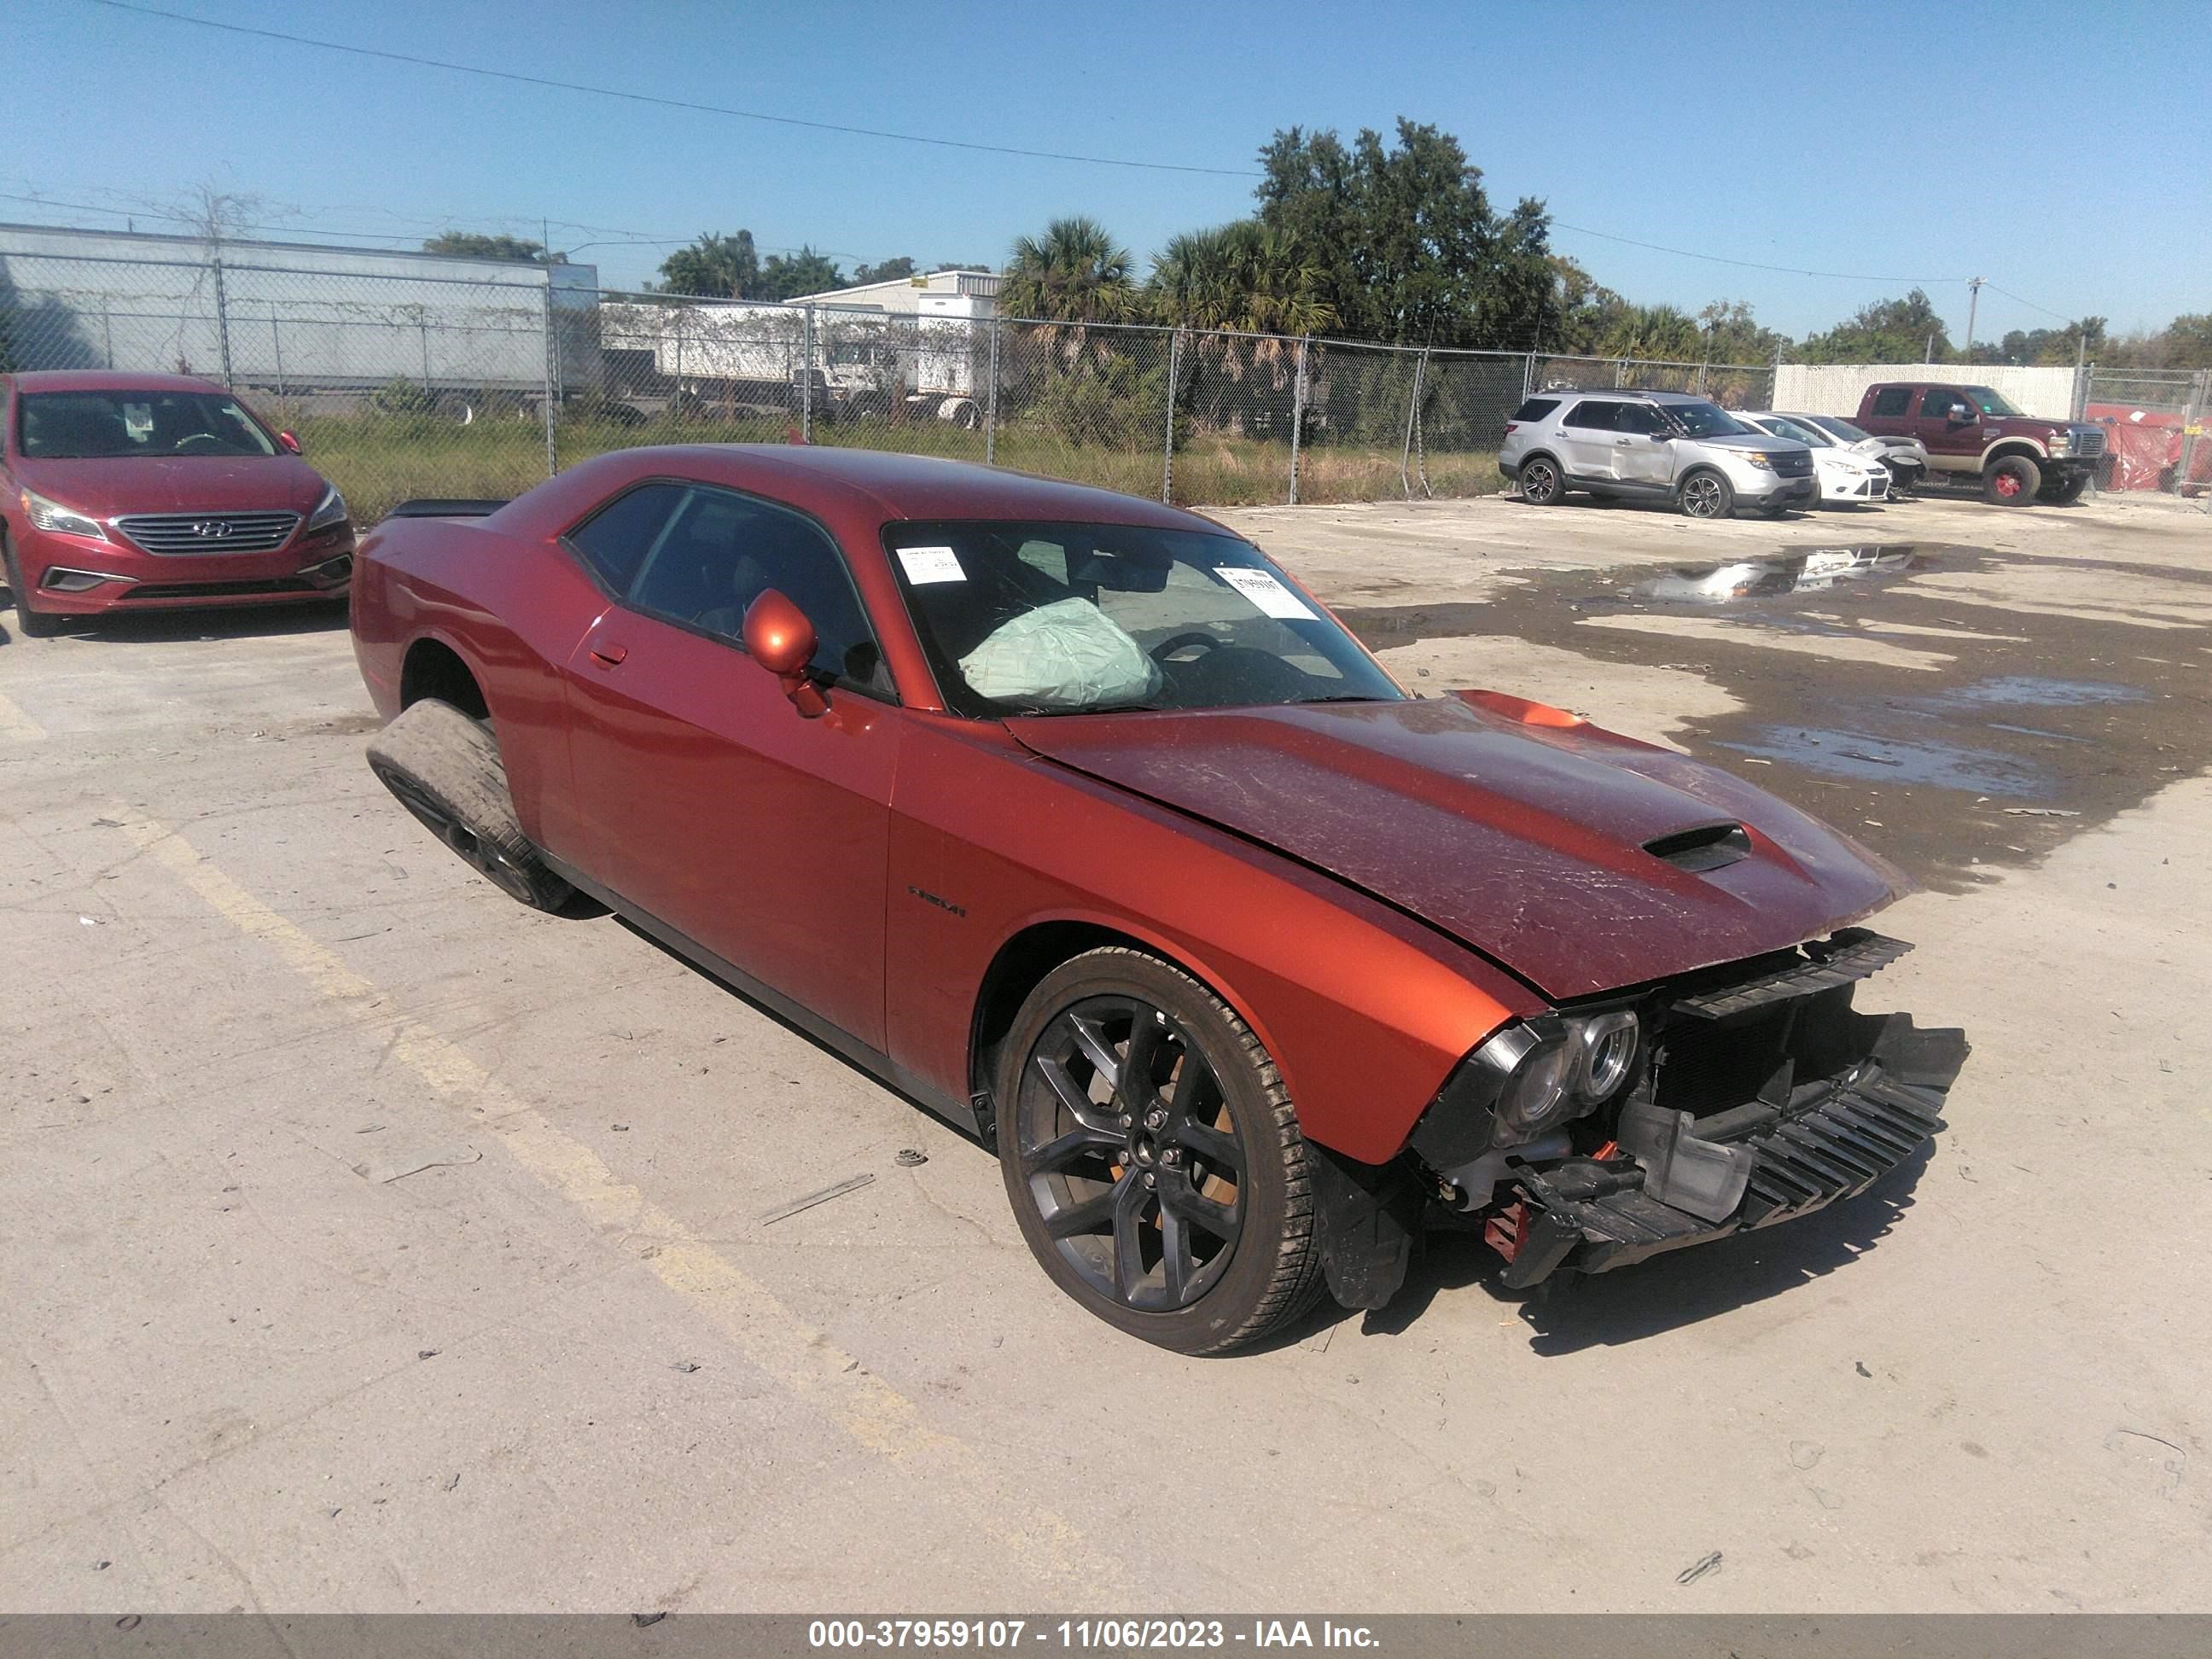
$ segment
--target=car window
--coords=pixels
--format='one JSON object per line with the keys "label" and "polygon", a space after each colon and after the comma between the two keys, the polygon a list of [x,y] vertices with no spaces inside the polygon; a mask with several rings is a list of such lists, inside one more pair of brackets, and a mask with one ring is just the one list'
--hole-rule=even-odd
{"label": "car window", "polygon": [[1947,418],[1954,405],[1961,405],[1966,402],[1955,389],[1948,387],[1928,388],[1923,394],[1920,412],[1923,418],[1939,419]]}
{"label": "car window", "polygon": [[1895,416],[1905,414],[1911,398],[1911,388],[1908,386],[1893,386],[1881,389],[1875,392],[1872,412],[1877,416]]}
{"label": "car window", "polygon": [[1796,421],[1788,416],[1777,415],[1763,417],[1758,423],[1776,435],[1802,442],[1816,448],[1835,447],[1832,438],[1826,433],[1814,426]]}
{"label": "car window", "polygon": [[2018,416],[2024,413],[2001,393],[1991,388],[1984,386],[1972,386],[1966,389],[1966,397],[1985,415],[1995,416]]}
{"label": "car window", "polygon": [[687,491],[687,486],[665,482],[648,483],[615,498],[565,539],[591,565],[614,594],[628,593],[650,549]]}
{"label": "car window", "polygon": [[839,549],[820,526],[796,512],[729,491],[693,485],[654,542],[629,597],[632,607],[741,646],[745,610],[767,590],[780,591],[805,613],[817,635],[813,667],[845,684],[887,692],[889,676]]}
{"label": "car window", "polygon": [[222,393],[151,390],[109,392],[70,392],[28,393],[20,398],[18,444],[26,459],[94,459],[274,456],[278,453],[275,441],[237,402]]}
{"label": "car window", "polygon": [[1567,427],[1593,430],[1613,430],[1622,407],[1621,404],[1608,400],[1586,400],[1575,406],[1564,418],[1562,424]]}
{"label": "car window", "polygon": [[1124,525],[978,521],[896,522],[884,532],[908,611],[948,706],[969,718],[1085,714],[1110,708],[1191,708],[1333,701],[1394,701],[1403,695],[1334,620],[1306,600],[1253,545],[1235,536]]}
{"label": "car window", "polygon": [[1676,428],[1686,435],[1696,439],[1757,434],[1756,429],[1707,400],[1687,400],[1669,404],[1668,412]]}
{"label": "car window", "polygon": [[1836,417],[1815,416],[1807,417],[1811,422],[1847,443],[1856,444],[1868,440],[1871,435],[1850,422]]}
{"label": "car window", "polygon": [[1510,417],[1514,422],[1532,422],[1542,420],[1559,407],[1560,400],[1555,398],[1528,398]]}
{"label": "car window", "polygon": [[1619,411],[1614,425],[1616,430],[1626,433],[1652,434],[1663,434],[1671,432],[1670,425],[1659,410],[1649,404],[1625,404],[1618,406]]}

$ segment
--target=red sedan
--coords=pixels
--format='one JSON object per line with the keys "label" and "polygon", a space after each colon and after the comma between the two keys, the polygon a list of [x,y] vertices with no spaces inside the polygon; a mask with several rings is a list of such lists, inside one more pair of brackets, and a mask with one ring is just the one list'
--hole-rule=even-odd
{"label": "red sedan", "polygon": [[0,554],[22,633],[37,637],[55,632],[65,618],[129,611],[289,602],[346,595],[355,536],[344,500],[302,459],[290,433],[274,432],[221,386],[189,377],[102,372],[34,372],[0,377]]}
{"label": "red sedan", "polygon": [[1378,1307],[1397,1289],[1423,1227],[1480,1231],[1506,1259],[1507,1286],[1624,1263],[1820,1208],[1922,1153],[1966,1048],[1960,1034],[1850,1011],[1854,985],[1907,947],[1853,925],[1901,890],[1902,877],[1840,836],[1727,773],[1495,691],[1413,697],[1294,580],[1250,544],[1202,517],[1106,492],[937,460],[833,448],[719,447],[624,451],[585,463],[483,518],[395,518],[364,541],[353,599],[356,655],[386,726],[370,761],[415,815],[516,897],[538,906],[605,905],[997,1150],[1020,1228],[1053,1279],[1123,1330],[1194,1353],[1255,1340],[1299,1315],[1324,1286],[1347,1305]]}

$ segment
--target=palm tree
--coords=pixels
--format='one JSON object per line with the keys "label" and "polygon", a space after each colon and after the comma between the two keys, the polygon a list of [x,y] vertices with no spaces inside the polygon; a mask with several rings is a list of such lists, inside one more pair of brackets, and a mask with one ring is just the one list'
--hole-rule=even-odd
{"label": "palm tree", "polygon": [[1219,425],[1232,386],[1256,368],[1271,369],[1272,391],[1279,392],[1287,386],[1292,365],[1291,339],[1329,328],[1336,321],[1334,311],[1320,295],[1321,277],[1297,234],[1247,219],[1222,227],[1176,235],[1157,257],[1147,291],[1154,314],[1173,325],[1199,331],[1194,341],[1198,361],[1217,368],[1210,392],[1199,400],[1198,417],[1203,423]]}
{"label": "palm tree", "polygon": [[996,308],[1002,316],[1044,325],[1027,331],[1031,338],[1072,366],[1085,356],[1090,324],[1127,321],[1139,311],[1142,296],[1131,275],[1132,257],[1097,221],[1078,215],[1051,221],[1042,237],[1024,236],[1017,240],[1000,283]]}

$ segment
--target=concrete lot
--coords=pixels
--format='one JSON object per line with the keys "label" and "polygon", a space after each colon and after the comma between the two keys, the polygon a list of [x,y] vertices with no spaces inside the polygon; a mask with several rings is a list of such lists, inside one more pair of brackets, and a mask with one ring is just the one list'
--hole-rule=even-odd
{"label": "concrete lot", "polygon": [[[1977,1047],[1934,1153],[1850,1206],[1525,1304],[1502,1294],[1479,1246],[1440,1243],[1387,1316],[1321,1321],[1270,1352],[1188,1362],[1117,1336],[1053,1291],[1022,1247],[988,1155],[619,925],[526,913],[432,843],[374,782],[360,755],[370,721],[343,629],[325,616],[134,620],[93,635],[0,644],[0,1607],[20,1610],[739,1609],[2210,1609],[2212,1248],[2212,939],[2211,520],[2158,502],[2003,513],[1956,501],[1771,524],[1492,501],[1230,514],[1337,604],[1420,690],[1478,683],[1547,698],[1702,754],[1837,820],[1928,884],[1883,923],[1921,948],[1860,996],[1968,1028]],[[1919,549],[1901,577],[1686,605],[1640,589],[1669,566],[1858,544]],[[865,1173],[873,1183],[773,1224],[757,1218],[799,1194]]]}

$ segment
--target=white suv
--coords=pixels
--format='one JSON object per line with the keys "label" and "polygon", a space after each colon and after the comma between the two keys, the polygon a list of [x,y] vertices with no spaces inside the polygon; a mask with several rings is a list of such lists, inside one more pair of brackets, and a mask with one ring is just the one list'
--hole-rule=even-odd
{"label": "white suv", "polygon": [[1820,495],[1812,451],[1806,444],[1771,435],[1740,422],[1704,398],[1686,394],[1625,390],[1595,392],[1549,391],[1528,400],[1508,422],[1498,466],[1531,505],[1552,505],[1574,489],[1595,496],[1668,501],[1692,518],[1722,519],[1744,506],[1776,517],[1793,507],[1809,509]]}

